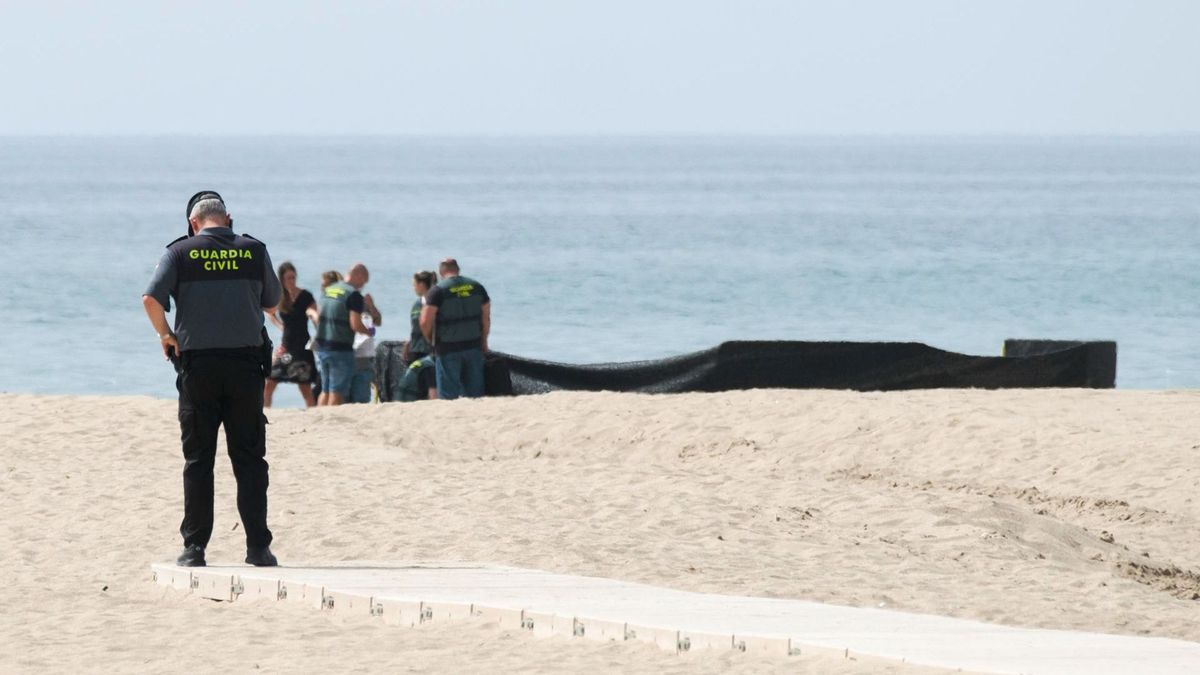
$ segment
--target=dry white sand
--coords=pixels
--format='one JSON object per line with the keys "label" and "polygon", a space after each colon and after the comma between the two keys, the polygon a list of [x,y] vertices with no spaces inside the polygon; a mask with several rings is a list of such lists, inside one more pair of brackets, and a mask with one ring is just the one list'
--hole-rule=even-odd
{"label": "dry white sand", "polygon": [[[1011,624],[1200,639],[1200,392],[1010,391],[875,393],[762,391],[709,395],[554,394],[542,397],[270,411],[271,517],[277,554],[285,561],[460,559],[638,581],[688,590],[792,598],[935,613]],[[146,565],[178,553],[182,462],[173,402],[143,398],[0,396],[0,672],[61,671],[104,672],[336,672],[369,671],[874,672],[867,665],[843,660],[779,659],[699,652],[676,657],[643,645],[540,639],[479,623],[400,629],[277,604],[220,604],[152,585]],[[217,521],[209,561],[239,561],[244,552],[228,460],[218,460]]]}

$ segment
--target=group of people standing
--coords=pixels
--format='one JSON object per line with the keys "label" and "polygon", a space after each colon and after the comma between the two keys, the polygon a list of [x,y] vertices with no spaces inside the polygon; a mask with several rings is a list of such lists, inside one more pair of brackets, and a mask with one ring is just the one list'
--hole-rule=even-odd
{"label": "group of people standing", "polygon": [[[164,358],[173,363],[179,395],[178,415],[183,456],[184,517],[179,528],[185,546],[175,562],[186,567],[206,566],[205,550],[213,532],[213,473],[219,428],[223,426],[238,488],[237,504],[246,535],[246,564],[275,567],[279,561],[269,548],[274,538],[267,524],[266,418],[263,412],[279,382],[296,382],[309,405],[335,405],[349,401],[369,401],[375,328],[383,319],[370,294],[361,291],[370,278],[366,266],[357,263],[345,274],[325,272],[319,298],[298,286],[295,266],[284,262],[275,273],[266,245],[248,234],[237,234],[223,198],[212,189],[193,194],[186,207],[187,233],[168,244],[141,299]],[[433,272],[417,272],[412,283],[418,298],[411,310],[412,330],[403,354],[408,362],[398,399],[478,397],[484,394],[484,360],[490,329],[490,298],[481,283],[461,275],[457,261],[448,258],[439,265],[440,282]],[[263,314],[284,332],[280,346],[271,350]],[[310,347],[309,322],[317,327]],[[174,304],[174,322],[167,320]]]}
{"label": "group of people standing", "polygon": [[[369,270],[361,263],[353,265],[345,275],[333,270],[321,274],[321,293],[319,299],[298,284],[296,267],[291,263],[285,262],[279,266],[278,275],[282,288],[281,300],[277,306],[264,309],[264,313],[282,333],[280,344],[274,351],[270,371],[264,387],[264,406],[270,408],[275,390],[280,382],[296,383],[307,405],[339,405],[343,403],[367,403],[371,401],[372,370],[370,360],[373,356],[375,326],[382,325],[382,317],[371,295],[362,291],[369,279]],[[317,328],[315,338],[309,331],[310,323]]]}
{"label": "group of people standing", "polygon": [[[297,383],[307,406],[371,402],[375,352],[374,335],[383,318],[371,294],[362,290],[370,278],[367,267],[358,262],[345,275],[329,270],[322,275],[319,297],[298,285],[296,267],[285,261],[277,270],[282,289],[279,305],[263,310],[272,323],[283,332],[264,386],[264,406],[269,408],[279,382]],[[410,331],[402,353],[405,370],[391,399],[403,401],[483,396],[484,357],[490,326],[490,298],[481,283],[461,275],[456,259],[445,259],[439,266],[439,272],[419,271],[413,275],[412,286],[417,298],[410,310]],[[310,336],[310,323],[317,330]]]}

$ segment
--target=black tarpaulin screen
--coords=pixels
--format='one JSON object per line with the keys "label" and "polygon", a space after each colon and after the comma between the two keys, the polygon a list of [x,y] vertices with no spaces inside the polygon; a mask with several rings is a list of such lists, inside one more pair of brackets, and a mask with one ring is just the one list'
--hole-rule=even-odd
{"label": "black tarpaulin screen", "polygon": [[[877,391],[936,388],[1022,388],[1067,387],[1110,388],[1115,385],[1116,345],[1112,342],[1056,342],[1012,339],[1005,344],[1005,357],[970,356],[941,350],[919,343],[758,341],[727,342],[711,349],[666,359],[624,363],[576,365],[536,360],[494,352],[488,363],[488,395],[525,395],[560,390],[612,391],[653,393],[708,392],[761,388],[826,389]],[[377,350],[376,375],[382,400],[388,401],[404,367],[399,358],[402,342],[384,342]]]}

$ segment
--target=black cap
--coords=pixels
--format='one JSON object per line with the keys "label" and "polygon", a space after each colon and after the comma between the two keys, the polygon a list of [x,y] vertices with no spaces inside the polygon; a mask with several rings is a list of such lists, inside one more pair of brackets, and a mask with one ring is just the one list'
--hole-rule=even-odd
{"label": "black cap", "polygon": [[187,225],[187,235],[192,236],[193,234],[190,222],[190,214],[195,205],[199,202],[208,199],[215,199],[224,203],[223,199],[217,192],[209,190],[205,190],[199,192],[192,196],[188,202],[185,214],[185,221]]}

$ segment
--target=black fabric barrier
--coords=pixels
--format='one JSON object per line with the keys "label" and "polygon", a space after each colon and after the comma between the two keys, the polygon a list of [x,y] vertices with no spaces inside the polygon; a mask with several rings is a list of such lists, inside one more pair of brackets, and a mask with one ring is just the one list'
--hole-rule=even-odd
{"label": "black fabric barrier", "polygon": [[377,343],[374,367],[374,381],[378,398],[382,402],[388,402],[396,400],[396,388],[406,367],[402,357],[405,341],[383,341]]}
{"label": "black fabric barrier", "polygon": [[1110,388],[1115,385],[1117,362],[1117,343],[1113,341],[1093,341],[1089,342],[1079,341],[1020,339],[1009,339],[1004,342],[1002,355],[1006,357],[1027,357],[1053,353],[1079,347],[1087,351],[1088,374],[1086,386],[1100,388]]}
{"label": "black fabric barrier", "polygon": [[[708,392],[761,388],[828,389],[879,391],[935,388],[1021,388],[1066,387],[1112,388],[1115,383],[1115,343],[1085,343],[1027,356],[971,356],[941,350],[919,343],[886,343],[761,341],[757,342],[726,342],[715,348],[671,358],[641,362],[577,365],[541,361],[500,353],[489,355],[487,378],[488,395],[524,395],[560,390],[616,391],[653,393]],[[376,373],[383,362],[391,360],[398,363],[402,343],[381,343]],[[390,393],[395,380],[385,388]],[[394,367],[389,372],[403,372]]]}

